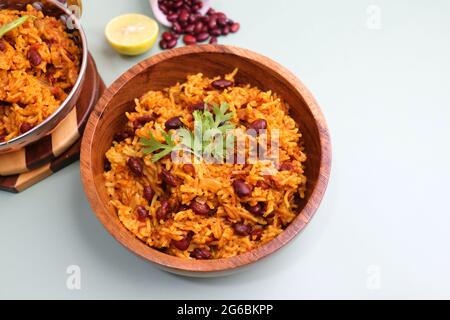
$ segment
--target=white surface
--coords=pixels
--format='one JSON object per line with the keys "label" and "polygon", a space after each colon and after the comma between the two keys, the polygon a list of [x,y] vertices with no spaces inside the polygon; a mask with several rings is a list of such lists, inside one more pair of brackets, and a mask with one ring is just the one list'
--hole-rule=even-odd
{"label": "white surface", "polygon": [[[204,280],[178,277],[161,271],[133,255],[113,240],[92,214],[81,187],[78,162],[20,195],[0,194],[0,298],[176,298],[180,299],[221,298],[450,298],[450,125],[450,2],[446,0],[424,1],[389,0],[301,1],[221,0],[214,6],[242,24],[241,31],[219,41],[248,48],[273,58],[293,71],[314,93],[326,116],[331,132],[334,156],[331,181],[323,203],[313,221],[293,243],[271,258],[242,273],[224,278]],[[130,12],[151,13],[147,0],[86,0],[83,20],[92,52],[104,78],[108,84],[138,61],[157,52],[157,47],[143,57],[123,58],[114,53],[103,39],[103,27],[114,16]],[[70,264],[81,267],[81,290],[68,290],[66,269]],[[381,10],[381,30],[366,28],[368,5],[377,5]]]}

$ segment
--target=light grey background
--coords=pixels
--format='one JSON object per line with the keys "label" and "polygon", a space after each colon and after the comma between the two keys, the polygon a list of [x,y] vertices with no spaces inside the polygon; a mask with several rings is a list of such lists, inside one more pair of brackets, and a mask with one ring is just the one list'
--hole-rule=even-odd
{"label": "light grey background", "polygon": [[[178,277],[159,270],[121,247],[102,227],[89,208],[80,182],[79,163],[74,164],[19,196],[0,192],[0,298],[131,298],[144,299],[253,298],[450,298],[450,126],[450,1],[350,0],[341,1],[255,0],[217,0],[215,6],[243,24],[240,33],[219,39],[221,43],[242,46],[271,57],[292,70],[314,93],[326,116],[332,134],[334,155],[331,181],[323,203],[313,221],[295,241],[276,255],[246,271],[226,278],[201,280]],[[106,22],[119,14],[133,12],[151,13],[146,0],[85,0],[85,11],[82,21],[88,36],[90,49],[107,84],[140,60],[158,52],[157,46],[141,58],[125,58],[114,53],[105,42],[103,32]],[[66,267],[79,264],[82,274],[80,291],[71,291],[66,288]],[[375,30],[367,27],[369,5],[376,5],[381,11],[381,29]]]}

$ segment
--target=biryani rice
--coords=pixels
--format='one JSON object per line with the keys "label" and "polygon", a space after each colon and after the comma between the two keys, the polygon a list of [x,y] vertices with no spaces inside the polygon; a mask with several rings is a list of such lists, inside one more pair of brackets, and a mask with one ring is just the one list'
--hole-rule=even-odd
{"label": "biryani rice", "polygon": [[[289,106],[272,91],[264,91],[249,85],[235,85],[224,90],[217,90],[211,87],[212,82],[221,77],[209,78],[200,73],[188,76],[186,82],[160,91],[150,91],[135,101],[136,106],[133,112],[126,113],[128,120],[125,131],[129,137],[115,140],[106,154],[108,168],[104,172],[105,186],[120,220],[127,229],[149,246],[178,257],[191,258],[196,249],[206,250],[214,259],[231,257],[247,252],[272,240],[280,234],[297,216],[305,191],[307,178],[304,174],[304,164],[307,158],[302,147],[301,134],[295,122],[288,114]],[[279,162],[290,162],[290,170],[278,170],[270,176],[263,174],[265,168],[274,164],[264,161],[242,164],[228,164],[194,163],[195,175],[185,171],[182,164],[174,163],[168,156],[154,164],[150,155],[144,154],[140,139],[149,136],[150,131],[160,142],[164,141],[157,127],[163,128],[166,121],[175,116],[180,116],[185,127],[193,129],[192,105],[207,101],[211,104],[229,103],[229,111],[235,112],[231,122],[239,129],[246,130],[246,124],[258,119],[266,119],[268,136],[275,129],[279,130]],[[233,187],[233,181],[239,178],[243,179],[253,188],[251,196],[238,198]],[[145,163],[142,178],[137,178],[130,170],[126,163],[131,157],[140,158]],[[162,166],[182,182],[176,187],[164,186],[161,177]],[[157,219],[157,212],[161,205],[161,199],[169,199],[172,212],[170,218],[163,220]],[[212,214],[205,216],[197,214],[188,206],[193,200],[208,204]],[[182,251],[174,245],[174,241],[184,240],[188,234],[192,235],[188,248]],[[245,236],[237,234],[233,226],[237,223],[243,224],[253,231]],[[265,211],[263,215],[257,216],[248,211],[248,206],[263,204]],[[144,221],[139,220],[136,211],[137,206],[144,206],[150,216]],[[144,189],[148,185],[157,193],[149,203],[144,197]],[[136,128],[136,120],[145,115],[155,117],[140,128]],[[233,80],[236,72],[224,76],[229,80]]]}
{"label": "biryani rice", "polygon": [[0,142],[9,141],[39,124],[56,111],[76,83],[80,69],[81,49],[76,43],[73,34],[67,32],[64,23],[54,17],[47,16],[28,4],[25,11],[11,10],[0,10],[0,27],[25,15],[34,16],[20,26],[4,35],[0,40]]}

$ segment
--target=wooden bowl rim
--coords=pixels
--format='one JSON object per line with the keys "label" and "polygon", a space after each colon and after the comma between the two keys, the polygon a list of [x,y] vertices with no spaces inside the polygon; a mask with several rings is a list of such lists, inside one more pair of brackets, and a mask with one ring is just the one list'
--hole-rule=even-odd
{"label": "wooden bowl rim", "polygon": [[[211,273],[223,271],[229,271],[248,265],[268,256],[278,250],[290,241],[306,226],[317,210],[327,187],[331,168],[331,145],[328,127],[318,104],[310,92],[294,74],[273,60],[249,50],[233,46],[217,45],[197,45],[195,46],[187,46],[162,52],[138,63],[123,74],[104,92],[88,121],[82,141],[81,156],[81,175],[85,191],[92,209],[99,220],[108,231],[117,241],[137,255],[166,269],[173,270],[180,272]],[[316,185],[305,206],[294,220],[279,236],[262,246],[243,254],[225,259],[205,260],[193,260],[176,257],[158,251],[146,245],[123,226],[119,220],[115,223],[110,223],[108,205],[102,202],[99,194],[95,187],[93,174],[90,163],[92,153],[95,149],[92,144],[95,131],[103,113],[113,97],[130,80],[147,69],[165,60],[185,55],[191,55],[197,53],[206,53],[229,54],[248,59],[269,69],[285,78],[301,95],[312,114],[318,128],[321,152],[320,167]]]}

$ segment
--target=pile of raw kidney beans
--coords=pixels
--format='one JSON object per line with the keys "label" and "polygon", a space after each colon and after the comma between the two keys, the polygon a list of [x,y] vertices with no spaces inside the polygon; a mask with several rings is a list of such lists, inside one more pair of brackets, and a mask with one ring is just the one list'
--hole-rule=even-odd
{"label": "pile of raw kidney beans", "polygon": [[170,31],[163,32],[162,37],[159,43],[161,49],[170,49],[175,47],[181,35],[183,35],[183,42],[187,45],[191,45],[209,40],[209,43],[213,44],[217,43],[217,38],[221,36],[225,36],[231,33],[237,32],[240,28],[240,24],[230,19],[222,12],[217,12],[211,8],[207,11],[206,15],[203,15],[199,12],[203,5],[202,0],[158,0],[158,4],[161,11],[165,14],[168,21],[172,23]]}

